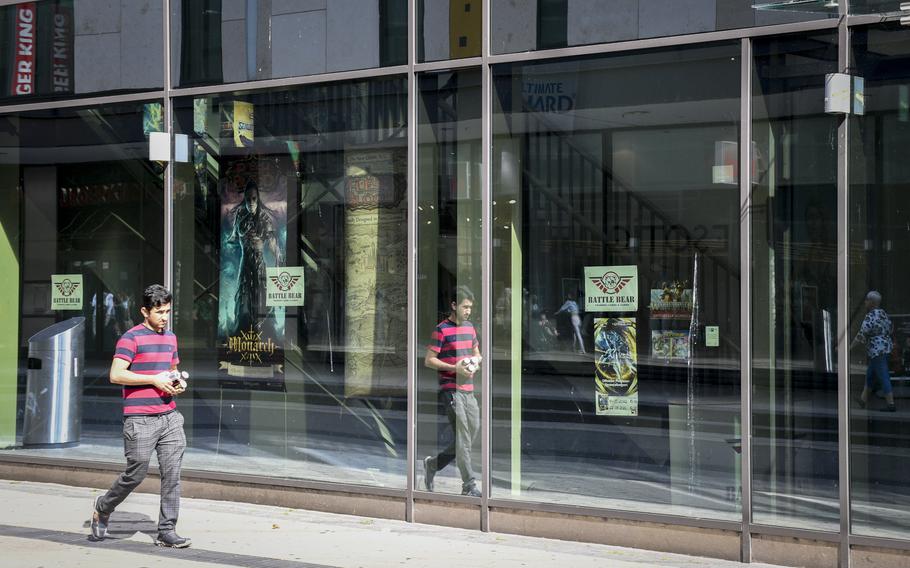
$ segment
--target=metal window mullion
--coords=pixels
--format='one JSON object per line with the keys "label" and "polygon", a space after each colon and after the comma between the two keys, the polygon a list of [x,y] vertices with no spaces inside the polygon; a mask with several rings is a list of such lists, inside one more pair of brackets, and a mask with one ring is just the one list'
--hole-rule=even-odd
{"label": "metal window mullion", "polygon": [[842,15],[848,27],[859,26],[864,26],[872,24],[878,24],[899,21],[904,16],[899,12],[891,13],[872,13],[868,14]]}
{"label": "metal window mullion", "polygon": [[[847,338],[849,308],[848,304],[849,236],[848,232],[849,212],[849,115],[844,115],[838,128],[837,167],[837,216],[838,230],[837,284],[838,390],[838,442],[840,525],[839,567],[846,568],[850,567],[850,549],[849,536],[850,532],[849,431],[849,352]],[[850,28],[843,24],[838,28],[838,70],[842,73],[847,72],[850,65]],[[846,0],[841,0],[841,14],[846,15]]]}
{"label": "metal window mullion", "polygon": [[416,247],[417,225],[417,115],[417,106],[419,101],[415,71],[417,38],[416,21],[416,0],[411,0],[408,4],[408,34],[407,121],[407,248],[408,252],[407,283],[407,392],[407,438],[405,519],[409,522],[414,522],[414,499],[417,432],[416,391],[417,323],[417,251]]}
{"label": "metal window mullion", "polygon": [[491,122],[492,96],[491,69],[488,61],[490,56],[490,42],[491,4],[489,0],[482,3],[482,79],[481,83],[482,103],[481,124],[482,128],[481,151],[481,200],[482,206],[481,223],[482,233],[481,237],[482,285],[481,302],[483,313],[483,319],[481,323],[482,342],[481,349],[487,361],[481,368],[482,395],[481,404],[481,464],[482,490],[480,514],[481,531],[490,531],[490,495],[492,490],[491,449],[492,360],[492,212],[491,159],[492,155]]}
{"label": "metal window mullion", "polygon": [[135,93],[86,97],[71,99],[46,101],[30,103],[6,105],[0,105],[0,115],[21,113],[41,110],[70,108],[93,107],[123,103],[161,100],[166,94],[162,89]]}
{"label": "metal window mullion", "polygon": [[413,69],[410,64],[358,70],[332,72],[326,73],[231,83],[223,83],[193,87],[183,87],[171,88],[172,96],[193,96],[262,91],[267,91],[273,89],[294,87],[317,84],[326,84],[335,82],[361,80],[405,74]]}
{"label": "metal window mullion", "polygon": [[434,61],[428,62],[419,62],[415,63],[415,68],[418,72],[437,71],[445,71],[466,68],[471,68],[480,66],[483,60],[482,57],[471,57],[462,59]]}
{"label": "metal window mullion", "polygon": [[174,210],[173,206],[174,188],[174,134],[172,104],[173,100],[169,95],[171,87],[170,42],[171,33],[170,14],[171,0],[164,0],[163,7],[163,49],[164,123],[168,135],[169,159],[164,171],[164,271],[163,275],[164,286],[173,291],[174,287],[173,274],[174,246]]}
{"label": "metal window mullion", "polygon": [[740,137],[740,271],[741,277],[740,288],[741,320],[740,338],[741,396],[741,499],[742,517],[741,540],[741,562],[750,563],[752,556],[751,524],[752,454],[752,366],[751,356],[752,336],[751,330],[752,296],[751,268],[752,184],[752,142],[752,43],[750,38],[742,38],[741,43]]}

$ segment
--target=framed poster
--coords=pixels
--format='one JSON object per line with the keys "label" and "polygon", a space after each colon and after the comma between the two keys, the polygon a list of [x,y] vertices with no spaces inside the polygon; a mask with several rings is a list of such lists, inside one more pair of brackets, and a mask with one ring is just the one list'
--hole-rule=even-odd
{"label": "framed poster", "polygon": [[595,318],[594,331],[595,353],[595,407],[597,415],[618,416],[638,416],[638,388],[636,326],[635,318]]}
{"label": "framed poster", "polygon": [[585,267],[585,291],[584,302],[586,311],[595,312],[633,312],[638,310],[638,274],[637,265],[624,265],[622,266],[601,266]]}
{"label": "framed poster", "polygon": [[81,311],[83,308],[83,279],[82,274],[58,274],[51,276],[51,310],[77,310]]}

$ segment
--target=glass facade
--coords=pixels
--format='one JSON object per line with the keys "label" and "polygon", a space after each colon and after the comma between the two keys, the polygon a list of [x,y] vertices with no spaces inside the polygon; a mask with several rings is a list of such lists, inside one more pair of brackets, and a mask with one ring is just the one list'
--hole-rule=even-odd
{"label": "glass facade", "polygon": [[[494,67],[493,184],[493,292],[495,299],[493,350],[493,496],[731,518],[739,516],[739,242],[736,152],[729,163],[723,153],[738,140],[740,48],[736,43],[540,63]],[[542,92],[554,84],[561,96]]]}
{"label": "glass facade", "polygon": [[835,18],[838,14],[838,3],[822,0],[534,0],[524,2],[509,0],[488,0],[492,2],[491,25],[491,48],[494,53],[509,53],[700,33]]}
{"label": "glass facade", "polygon": [[[481,263],[482,210],[481,189],[481,76],[478,70],[424,74],[419,77],[417,204],[418,257],[417,278],[417,416],[417,476],[424,478],[418,489],[467,494],[472,482],[477,485],[480,473],[479,415],[480,375],[470,376],[450,372],[444,364],[451,364],[454,348],[472,356],[480,343],[476,323],[483,321]],[[454,412],[456,396],[464,403],[465,413]],[[449,332],[457,332],[460,338],[449,341]]]}
{"label": "glass facade", "polygon": [[[177,400],[189,441],[184,467],[192,476],[399,501],[411,520],[422,503],[450,507],[482,526],[503,510],[615,519],[841,545],[841,567],[851,547],[908,548],[910,495],[901,475],[908,459],[910,309],[902,294],[908,226],[903,141],[910,136],[910,31],[886,2],[758,1],[405,0],[288,2],[280,0],[42,1],[0,6],[0,272],[0,460],[107,468],[121,462],[121,390],[107,378],[116,338],[141,320],[137,304],[144,286],[162,282],[174,292],[172,326],[191,388]],[[76,324],[85,350],[70,375],[75,439],[65,444],[37,441],[29,428],[39,401],[30,380],[42,368],[29,339],[55,324]],[[751,538],[742,538],[742,558],[750,560]]]}
{"label": "glass facade", "polygon": [[279,0],[170,0],[172,84],[183,86],[241,82],[375,68],[407,64],[407,0],[325,0],[309,1]]}
{"label": "glass facade", "polygon": [[752,321],[753,519],[760,523],[835,530],[839,524],[836,343],[837,309],[837,145],[838,116],[824,113],[825,74],[837,72],[837,41],[834,33],[758,39],[753,44],[752,147]]}
{"label": "glass facade", "polygon": [[482,26],[483,0],[420,0],[418,15],[418,61],[433,61],[481,56],[482,43]]}
{"label": "glass facade", "polygon": [[849,0],[850,12],[856,14],[881,14],[898,13],[900,10],[900,0]]}
{"label": "glass facade", "polygon": [[849,362],[851,497],[853,530],[861,534],[909,538],[910,522],[906,514],[910,493],[903,479],[909,463],[907,453],[910,437],[902,418],[907,411],[907,389],[910,373],[910,304],[902,289],[908,273],[903,255],[910,247],[908,197],[902,192],[910,178],[910,169],[903,158],[903,143],[910,141],[910,71],[910,29],[891,23],[858,30],[853,35],[853,56],[858,75],[865,79],[868,104],[863,115],[852,118],[850,188],[848,306],[850,319],[846,340],[850,340]]}
{"label": "glass facade", "polygon": [[2,317],[4,330],[2,365],[4,380],[18,385],[18,404],[4,404],[4,443],[13,446],[15,431],[28,442],[25,420],[38,393],[26,398],[25,381],[29,364],[28,339],[51,324],[83,317],[84,352],[81,405],[82,417],[80,455],[89,460],[117,460],[122,451],[121,443],[110,435],[122,419],[121,389],[107,380],[116,339],[137,322],[140,296],[145,283],[163,280],[164,256],[164,164],[148,161],[148,134],[162,128],[161,101],[69,109],[43,110],[2,116],[3,242],[2,267],[5,275],[4,292],[8,299]]}
{"label": "glass facade", "polygon": [[[318,85],[289,90],[179,98],[174,101],[175,132],[188,135],[191,160],[175,165],[173,287],[175,306],[173,327],[181,342],[182,368],[197,378],[192,399],[183,402],[189,440],[186,467],[245,473],[268,471],[272,475],[404,488],[407,395],[406,344],[407,271],[406,178],[407,132],[405,79],[395,76],[361,81]],[[289,302],[280,296],[300,294]]]}
{"label": "glass facade", "polygon": [[28,100],[71,97],[81,95],[160,89],[164,86],[163,23],[163,0],[41,0],[0,6],[0,99],[5,104],[14,104]]}

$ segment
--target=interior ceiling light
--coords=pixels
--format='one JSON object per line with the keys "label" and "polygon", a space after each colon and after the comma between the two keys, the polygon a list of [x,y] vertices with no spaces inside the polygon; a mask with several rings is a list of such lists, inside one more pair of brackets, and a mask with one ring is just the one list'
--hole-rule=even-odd
{"label": "interior ceiling light", "polygon": [[828,13],[837,11],[839,6],[838,0],[781,0],[773,1],[765,0],[753,2],[752,8],[756,10],[775,10],[790,11],[813,12],[821,12]]}

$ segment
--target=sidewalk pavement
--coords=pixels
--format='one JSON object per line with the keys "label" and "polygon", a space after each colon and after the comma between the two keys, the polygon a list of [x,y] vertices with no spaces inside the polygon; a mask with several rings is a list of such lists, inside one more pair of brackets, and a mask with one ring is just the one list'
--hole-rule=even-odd
{"label": "sidewalk pavement", "polygon": [[[109,538],[99,543],[89,540],[89,521],[93,500],[100,490],[59,485],[0,480],[0,499],[4,513],[0,519],[0,565],[9,568],[64,567],[68,568],[139,567],[200,568],[223,566],[251,568],[347,568],[402,567],[462,568],[494,566],[498,568],[536,567],[611,568],[729,568],[746,566],[733,562],[616,547],[457,529],[276,507],[197,499],[183,499],[178,533],[193,539],[193,547],[181,550],[158,548],[151,543],[156,534],[158,495],[133,493],[111,517]],[[766,564],[751,564],[749,568],[773,568]]]}

